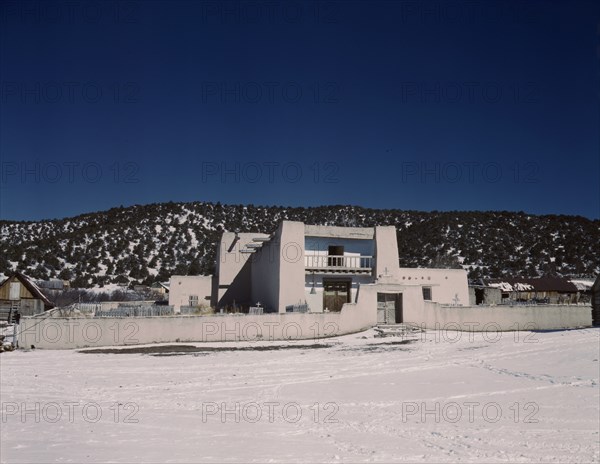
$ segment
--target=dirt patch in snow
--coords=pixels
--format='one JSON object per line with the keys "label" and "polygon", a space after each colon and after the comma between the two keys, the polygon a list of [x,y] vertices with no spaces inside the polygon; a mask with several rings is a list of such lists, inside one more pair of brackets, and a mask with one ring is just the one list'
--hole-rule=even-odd
{"label": "dirt patch in snow", "polygon": [[164,356],[171,355],[179,355],[199,353],[206,354],[214,352],[251,351],[276,351],[294,349],[310,349],[331,348],[332,345],[322,344],[314,344],[310,345],[283,345],[267,346],[245,347],[200,347],[192,345],[164,345],[126,348],[119,349],[115,348],[104,348],[80,350],[79,353],[94,354],[141,354],[160,355]]}
{"label": "dirt patch in snow", "polygon": [[406,345],[414,343],[418,340],[415,339],[410,339],[406,340],[396,341],[384,343],[370,343],[365,345],[354,347],[345,348],[340,351],[362,352],[375,353],[379,353],[393,351],[412,351],[407,348],[397,345]]}

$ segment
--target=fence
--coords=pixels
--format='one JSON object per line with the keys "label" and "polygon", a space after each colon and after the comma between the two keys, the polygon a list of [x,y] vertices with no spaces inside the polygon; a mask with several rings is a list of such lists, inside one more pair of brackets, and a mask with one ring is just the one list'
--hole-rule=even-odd
{"label": "fence", "polygon": [[82,313],[91,314],[93,314],[99,311],[102,311],[102,305],[98,303],[77,303],[74,308],[78,310]]}
{"label": "fence", "polygon": [[[591,303],[587,302],[575,302],[557,303],[553,303],[548,300],[529,300],[525,301],[517,300],[504,299],[500,302],[495,304],[489,304],[469,305],[469,306],[486,308],[487,307],[552,307],[556,306],[567,307],[573,306],[574,307],[580,306],[589,307]],[[451,305],[441,305],[444,306],[453,306]]]}
{"label": "fence", "polygon": [[185,315],[192,315],[211,314],[214,312],[210,307],[188,306],[180,306],[180,314]]}
{"label": "fence", "polygon": [[249,309],[249,313],[247,314],[254,315],[259,315],[264,314],[264,308],[262,307],[250,307]]}
{"label": "fence", "polygon": [[121,306],[117,308],[109,310],[100,310],[95,312],[95,317],[99,318],[110,317],[115,317],[119,318],[128,317],[142,317],[165,316],[174,315],[174,310],[173,306],[149,306],[145,307],[137,306]]}
{"label": "fence", "polygon": [[308,269],[324,269],[339,268],[346,269],[369,270],[372,268],[373,262],[373,256],[351,255],[346,256],[334,255],[315,255],[307,254],[305,257],[305,267]]}
{"label": "fence", "polygon": [[302,304],[292,305],[286,306],[286,313],[292,312],[293,313],[305,313],[309,312],[309,308],[308,304],[304,303],[306,304]]}

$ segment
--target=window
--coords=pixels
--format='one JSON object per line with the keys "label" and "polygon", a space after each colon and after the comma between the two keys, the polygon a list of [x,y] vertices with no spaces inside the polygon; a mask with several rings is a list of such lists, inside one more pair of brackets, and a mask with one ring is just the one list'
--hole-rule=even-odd
{"label": "window", "polygon": [[423,299],[426,300],[431,301],[432,299],[432,291],[431,287],[429,287],[423,286],[422,289],[423,295]]}
{"label": "window", "polygon": [[20,294],[21,286],[20,282],[16,281],[18,282],[12,282],[10,283],[9,292],[9,300],[13,301],[15,300],[19,300],[20,298]]}
{"label": "window", "polygon": [[190,295],[189,298],[189,306],[198,306],[198,296],[196,295]]}

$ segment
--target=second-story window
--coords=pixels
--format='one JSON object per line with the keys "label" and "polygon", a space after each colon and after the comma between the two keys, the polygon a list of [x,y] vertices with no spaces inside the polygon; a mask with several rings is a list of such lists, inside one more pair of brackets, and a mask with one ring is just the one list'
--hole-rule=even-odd
{"label": "second-story window", "polygon": [[423,288],[422,286],[423,298],[425,300],[432,301],[432,289],[433,288],[424,286]]}

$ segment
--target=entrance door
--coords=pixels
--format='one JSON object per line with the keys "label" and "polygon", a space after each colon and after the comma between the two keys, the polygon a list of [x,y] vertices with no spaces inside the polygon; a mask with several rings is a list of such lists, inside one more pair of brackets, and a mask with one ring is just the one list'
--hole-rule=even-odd
{"label": "entrance door", "polygon": [[323,283],[324,290],[323,295],[323,308],[333,312],[340,312],[344,303],[349,303],[351,294],[350,292],[351,286],[351,281],[344,281],[324,280]]}
{"label": "entrance door", "polygon": [[378,323],[383,324],[388,324],[403,323],[402,293],[377,293],[377,309]]}

